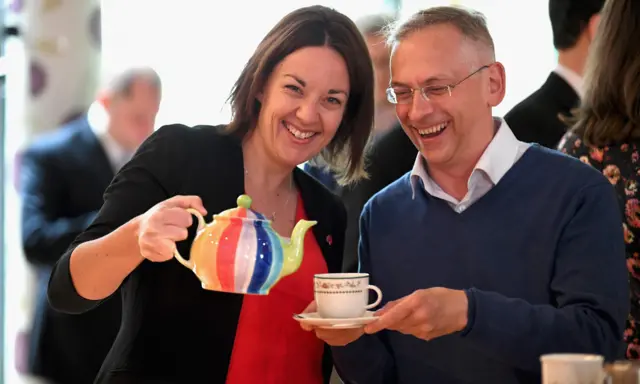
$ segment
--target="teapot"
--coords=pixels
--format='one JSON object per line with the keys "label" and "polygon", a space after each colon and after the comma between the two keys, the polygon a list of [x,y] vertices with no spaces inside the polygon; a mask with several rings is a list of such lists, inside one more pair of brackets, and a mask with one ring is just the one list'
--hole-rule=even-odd
{"label": "teapot", "polygon": [[296,272],[302,263],[305,236],[307,231],[317,223],[316,221],[301,220],[296,223],[290,240],[283,238],[276,233],[268,219],[260,213],[250,209],[252,199],[247,195],[240,195],[237,199],[237,207],[226,210],[213,216],[213,221],[207,224],[201,214],[195,209],[185,209],[198,219],[197,231],[191,247],[189,260],[185,260],[176,249],[173,254],[181,264],[192,271],[201,282],[203,289],[232,293],[267,295],[272,287],[282,278]]}

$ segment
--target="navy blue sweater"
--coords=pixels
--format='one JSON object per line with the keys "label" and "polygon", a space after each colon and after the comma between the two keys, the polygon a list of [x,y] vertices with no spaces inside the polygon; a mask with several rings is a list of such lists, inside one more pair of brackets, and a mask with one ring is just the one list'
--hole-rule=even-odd
{"label": "navy blue sweater", "polygon": [[457,213],[444,201],[430,196],[418,182],[413,200],[409,173],[374,196],[366,205],[361,218],[360,268],[371,275],[371,283],[381,287],[385,303],[406,296],[419,289],[441,287],[466,290],[469,300],[469,323],[462,332],[427,341],[390,331],[365,336],[343,348],[334,348],[335,364],[346,383],[376,384],[541,383],[539,356],[554,352],[600,353],[608,359],[621,357],[623,329],[628,310],[629,298],[621,217],[613,188],[599,172],[573,158],[533,145],[493,189],[462,213]]}

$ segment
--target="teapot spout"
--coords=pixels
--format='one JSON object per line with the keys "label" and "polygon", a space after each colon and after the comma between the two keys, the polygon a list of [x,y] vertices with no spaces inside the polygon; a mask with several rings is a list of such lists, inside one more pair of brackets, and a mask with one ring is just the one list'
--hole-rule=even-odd
{"label": "teapot spout", "polygon": [[283,265],[280,278],[281,277],[287,276],[297,271],[302,262],[304,249],[304,241],[307,231],[318,223],[315,221],[299,220],[293,229],[290,242],[285,241],[280,238],[283,250]]}

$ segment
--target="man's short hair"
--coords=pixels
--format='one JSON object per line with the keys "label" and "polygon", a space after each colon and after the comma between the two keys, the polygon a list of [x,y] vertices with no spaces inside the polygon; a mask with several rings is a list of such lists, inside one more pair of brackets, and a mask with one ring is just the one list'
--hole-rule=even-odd
{"label": "man's short hair", "polygon": [[593,16],[600,13],[606,0],[549,0],[549,14],[553,35],[553,41],[555,49],[562,50],[572,48],[576,43]]}
{"label": "man's short hair", "polygon": [[387,27],[391,24],[396,21],[396,17],[394,15],[385,13],[375,14],[367,15],[356,20],[355,24],[360,32],[365,36],[370,35],[383,35]]}
{"label": "man's short hair", "polygon": [[146,82],[161,94],[162,89],[162,85],[160,77],[156,71],[150,67],[142,66],[140,67],[132,67],[117,73],[109,79],[105,87],[105,91],[115,96],[128,97],[131,95],[132,89],[135,83],[139,80]]}
{"label": "man's short hair", "polygon": [[415,13],[405,20],[398,22],[388,30],[388,42],[393,46],[412,33],[423,29],[427,27],[444,24],[448,24],[457,28],[462,34],[466,38],[474,42],[483,44],[490,52],[492,57],[495,56],[495,52],[494,43],[487,26],[486,17],[480,12],[467,8],[459,6],[439,6],[422,10]]}

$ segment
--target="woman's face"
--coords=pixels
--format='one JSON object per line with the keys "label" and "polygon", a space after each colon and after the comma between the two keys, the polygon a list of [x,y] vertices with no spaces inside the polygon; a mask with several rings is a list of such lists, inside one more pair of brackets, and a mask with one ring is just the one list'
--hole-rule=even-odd
{"label": "woman's face", "polygon": [[328,47],[305,47],[290,54],[275,67],[259,97],[261,107],[256,130],[257,137],[265,146],[270,157],[283,166],[294,167],[312,158],[331,142],[337,131],[343,118],[349,94],[349,78],[346,63],[340,54]]}

